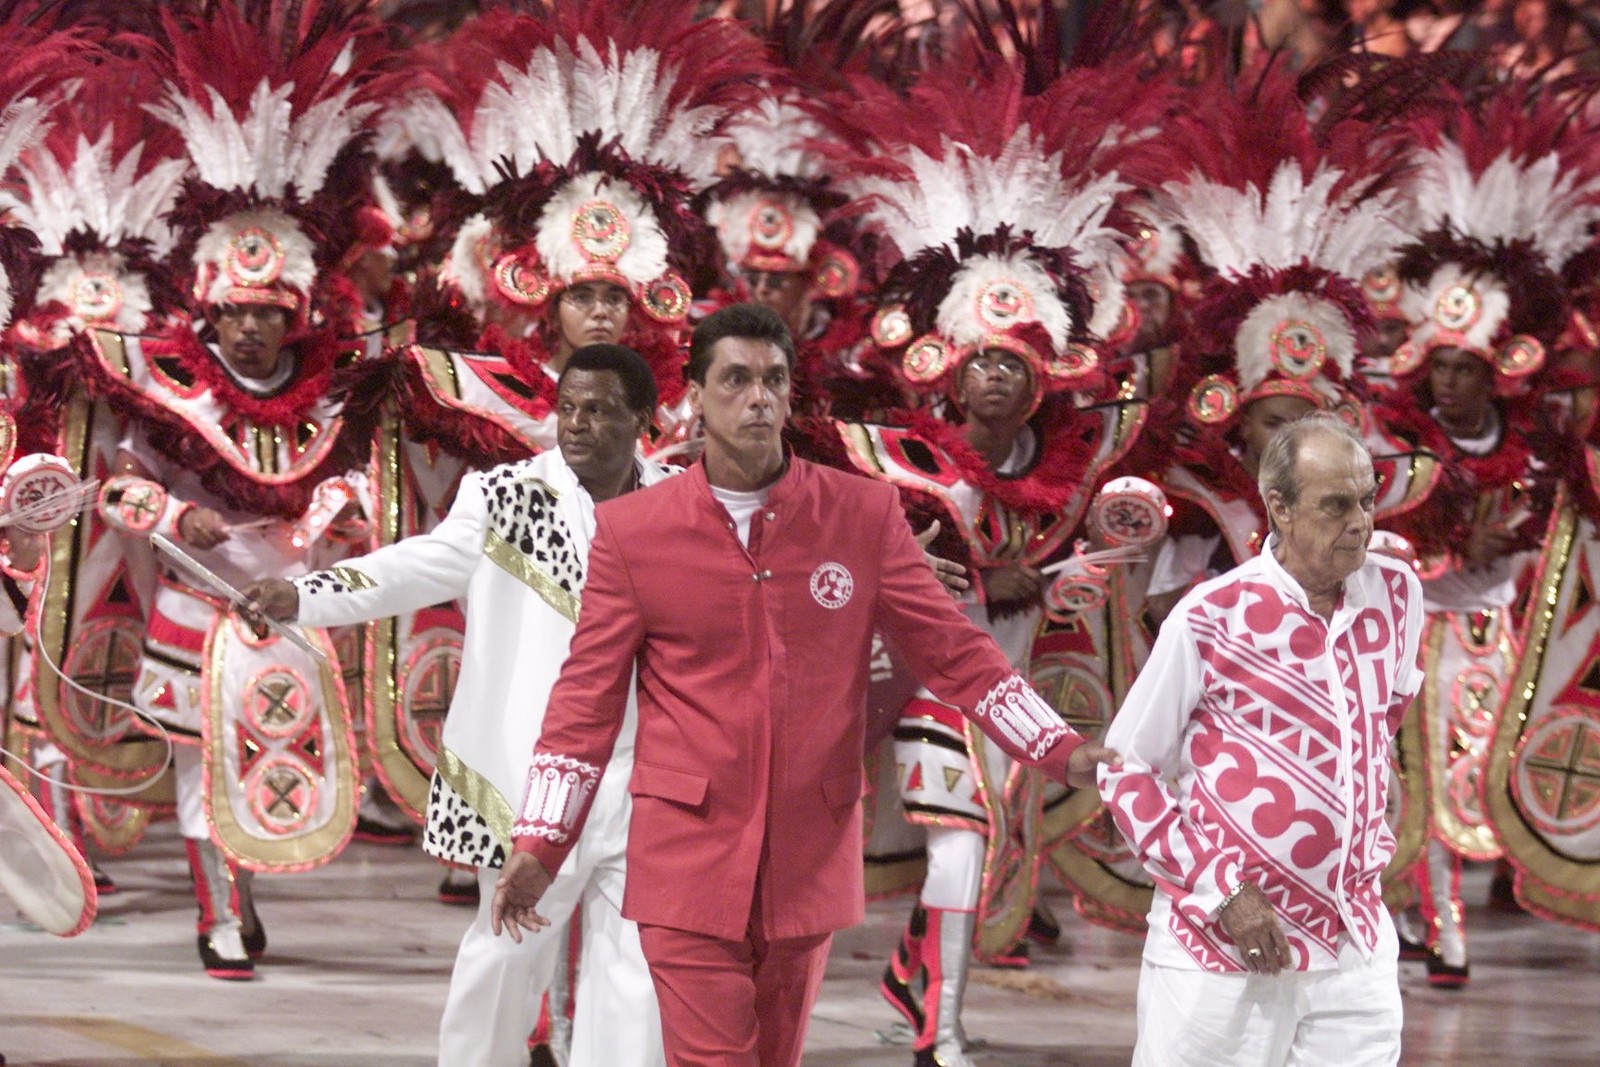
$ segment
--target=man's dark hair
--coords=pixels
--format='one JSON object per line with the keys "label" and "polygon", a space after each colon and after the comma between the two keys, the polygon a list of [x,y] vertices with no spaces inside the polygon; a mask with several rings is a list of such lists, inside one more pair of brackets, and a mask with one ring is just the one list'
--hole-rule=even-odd
{"label": "man's dark hair", "polygon": [[714,312],[701,321],[692,332],[687,372],[689,380],[703,385],[712,360],[712,350],[719,341],[730,338],[772,343],[779,348],[792,371],[796,358],[796,349],[788,327],[776,312],[757,304],[742,303],[728,306]]}
{"label": "man's dark hair", "polygon": [[658,396],[657,384],[651,368],[637,352],[625,346],[606,343],[596,343],[577,348],[571,355],[558,380],[558,389],[569,373],[575,370],[594,372],[610,371],[617,374],[623,385],[628,407],[634,411],[654,412]]}

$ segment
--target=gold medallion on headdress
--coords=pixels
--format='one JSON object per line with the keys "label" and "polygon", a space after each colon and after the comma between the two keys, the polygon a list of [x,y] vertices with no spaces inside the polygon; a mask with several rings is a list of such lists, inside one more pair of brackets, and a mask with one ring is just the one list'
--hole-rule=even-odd
{"label": "gold medallion on headdress", "polygon": [[851,295],[857,290],[860,282],[860,267],[854,256],[840,248],[829,247],[819,256],[814,256],[813,288],[823,297],[835,299]]}
{"label": "gold medallion on headdress", "polygon": [[675,272],[670,271],[643,288],[640,297],[640,305],[650,317],[661,323],[681,323],[687,315],[690,306],[692,295],[687,282]]}
{"label": "gold medallion on headdress", "polygon": [[1478,321],[1482,313],[1481,299],[1474,289],[1464,283],[1457,283],[1448,287],[1437,299],[1433,313],[1435,321],[1446,330],[1458,333],[1466,331]]}
{"label": "gold medallion on headdress", "polygon": [[247,227],[231,238],[224,261],[224,270],[232,284],[242,288],[267,288],[277,282],[283,270],[285,258],[282,244],[274,234],[260,227]]}
{"label": "gold medallion on headdress", "polygon": [[1285,375],[1298,379],[1305,379],[1314,376],[1328,357],[1328,346],[1321,330],[1312,323],[1299,319],[1287,319],[1275,326],[1268,339],[1268,354],[1273,365]]}
{"label": "gold medallion on headdress", "polygon": [[1192,390],[1188,403],[1189,413],[1200,423],[1210,425],[1224,422],[1234,414],[1239,405],[1238,387],[1229,378],[1214,374],[1202,379]]}
{"label": "gold medallion on headdress", "polygon": [[631,239],[630,225],[621,210],[609,201],[597,199],[586,202],[580,206],[574,216],[572,224],[572,238],[575,246],[585,259],[614,262],[628,249]]}
{"label": "gold medallion on headdress", "polygon": [[999,333],[1021,323],[1034,321],[1035,313],[1033,296],[1024,286],[1010,279],[997,279],[983,285],[975,298],[975,310],[978,319],[988,330]]}
{"label": "gold medallion on headdress", "polygon": [[917,340],[908,347],[902,359],[902,370],[907,380],[914,384],[924,385],[937,381],[947,372],[952,362],[952,354],[949,344],[936,334],[927,334]]}
{"label": "gold medallion on headdress", "polygon": [[549,279],[539,267],[537,254],[529,247],[500,255],[490,272],[490,277],[497,291],[513,303],[525,306],[540,306],[548,299],[551,289]]}
{"label": "gold medallion on headdress", "polygon": [[70,305],[73,316],[88,324],[107,323],[115,319],[124,305],[124,297],[121,284],[115,274],[105,271],[85,271],[72,283]]}
{"label": "gold medallion on headdress", "polygon": [[891,349],[906,344],[912,338],[913,328],[910,317],[903,304],[892,304],[881,307],[874,315],[870,325],[870,333],[874,341],[880,348]]}
{"label": "gold medallion on headdress", "polygon": [[795,233],[795,222],[787,206],[777,199],[761,198],[752,210],[749,219],[749,233],[752,244],[766,252],[782,252]]}
{"label": "gold medallion on headdress", "polygon": [[1544,365],[1546,353],[1544,345],[1536,338],[1526,335],[1516,335],[1508,340],[1497,353],[1494,364],[1499,373],[1510,378],[1521,378],[1536,372]]}
{"label": "gold medallion on headdress", "polygon": [[1073,343],[1067,345],[1061,353],[1054,355],[1044,363],[1044,369],[1051,378],[1060,381],[1071,381],[1092,373],[1097,369],[1099,362],[1098,352],[1086,345]]}

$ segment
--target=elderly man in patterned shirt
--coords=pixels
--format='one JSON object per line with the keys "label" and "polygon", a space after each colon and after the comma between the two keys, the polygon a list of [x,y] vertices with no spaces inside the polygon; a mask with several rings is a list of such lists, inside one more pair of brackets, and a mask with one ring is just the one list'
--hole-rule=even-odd
{"label": "elderly man in patterned shirt", "polygon": [[1122,765],[1100,768],[1101,791],[1121,830],[1156,881],[1139,989],[1136,1065],[1394,1064],[1398,1061],[1401,1020],[1395,929],[1380,899],[1379,877],[1395,847],[1384,818],[1390,739],[1422,679],[1417,663],[1423,613],[1419,581],[1405,564],[1368,552],[1376,485],[1371,459],[1355,432],[1335,416],[1316,413],[1280,428],[1262,458],[1258,483],[1273,529],[1262,555],[1192,589],[1176,606],[1105,740],[1124,755]]}

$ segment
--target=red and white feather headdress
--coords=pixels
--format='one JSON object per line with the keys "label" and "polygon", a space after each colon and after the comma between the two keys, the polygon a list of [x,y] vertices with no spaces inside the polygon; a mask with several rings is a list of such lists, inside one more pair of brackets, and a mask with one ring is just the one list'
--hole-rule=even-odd
{"label": "red and white feather headdress", "polygon": [[705,225],[690,208],[690,198],[715,178],[716,153],[709,142],[767,65],[759,44],[741,25],[722,19],[695,21],[686,6],[631,1],[614,3],[557,3],[549,16],[489,13],[465,25],[448,44],[442,89],[422,91],[408,98],[400,113],[415,145],[447,163],[465,191],[481,199],[482,212],[458,233],[445,274],[470,299],[536,309],[575,281],[607,280],[628,288],[645,312],[659,322],[681,322],[688,311],[689,289],[683,273],[709,246]]}
{"label": "red and white feather headdress", "polygon": [[828,217],[846,198],[834,188],[817,145],[828,136],[823,126],[804,106],[797,92],[765,94],[756,104],[738,113],[727,125],[725,135],[738,160],[734,169],[711,190],[706,215],[716,231],[725,258],[735,269],[808,273],[817,292],[828,298],[849,295],[859,282],[859,265],[850,252],[822,238]]}
{"label": "red and white feather headdress", "polygon": [[1296,92],[1295,78],[1281,62],[1271,61],[1253,75],[1231,83],[1219,78],[1193,89],[1189,106],[1168,123],[1145,158],[1160,215],[1188,232],[1204,265],[1212,272],[1192,313],[1189,359],[1203,375],[1190,398],[1190,413],[1204,423],[1223,423],[1250,399],[1275,393],[1298,396],[1324,407],[1336,403],[1354,364],[1360,335],[1373,324],[1359,284],[1367,272],[1384,264],[1405,235],[1400,223],[1403,201],[1394,183],[1393,157],[1371,133],[1348,124],[1317,135]]}
{"label": "red and white feather headdress", "polygon": [[[0,176],[8,173],[19,158],[50,132],[53,111],[64,82],[83,71],[80,61],[90,44],[80,31],[52,31],[32,25],[32,14],[18,7],[8,12],[9,17],[0,23]],[[21,303],[17,289],[33,271],[36,237],[17,215],[15,197],[7,190],[0,201],[0,266],[0,329],[6,326]]]}
{"label": "red and white feather headdress", "polygon": [[337,166],[360,167],[352,147],[377,104],[374,66],[385,52],[377,26],[350,4],[273,1],[251,6],[249,16],[231,3],[212,4],[204,13],[162,13],[167,38],[157,64],[167,83],[162,101],[147,110],[181,134],[193,168],[169,217],[178,233],[178,256],[192,258],[194,299],[207,308],[229,303],[266,303],[305,316],[321,263],[337,261],[342,249],[333,246],[341,200],[362,183],[354,174],[331,180]]}
{"label": "red and white feather headdress", "polygon": [[1081,387],[1096,375],[1099,359],[1091,343],[1109,334],[1122,316],[1123,296],[1117,271],[1103,268],[1117,260],[1122,235],[1110,222],[1117,197],[1131,187],[1115,172],[1115,161],[1127,138],[1126,114],[1107,106],[1106,79],[1097,69],[1074,69],[1039,95],[1025,93],[1023,76],[1010,66],[995,66],[978,79],[951,69],[928,74],[904,97],[867,87],[851,122],[877,134],[842,163],[848,192],[863,202],[865,224],[889,240],[901,258],[884,285],[886,300],[874,323],[874,338],[883,348],[900,353],[903,374],[913,386],[930,392],[953,389],[961,363],[983,349],[1004,348],[1024,358],[1033,370],[1035,406],[1046,393]]}
{"label": "red and white feather headdress", "polygon": [[1573,103],[1537,85],[1510,82],[1471,107],[1463,107],[1414,153],[1415,238],[1400,251],[1399,272],[1408,285],[1404,303],[1414,327],[1410,341],[1396,353],[1390,369],[1398,376],[1412,375],[1426,366],[1428,354],[1438,347],[1457,347],[1487,361],[1495,369],[1497,390],[1514,393],[1544,365],[1546,347],[1555,343],[1567,323],[1568,295],[1560,274],[1569,261],[1592,247],[1594,225],[1600,221],[1600,141],[1589,124],[1575,120]]}
{"label": "red and white feather headdress", "polygon": [[137,334],[151,325],[152,312],[173,310],[178,301],[175,293],[153,293],[165,288],[166,272],[160,263],[172,249],[173,236],[165,218],[189,165],[176,134],[150,121],[138,105],[153,99],[155,85],[138,65],[106,55],[83,77],[71,79],[53,116],[53,129],[18,162],[16,190],[1,197],[18,221],[36,235],[46,262],[33,300],[40,310],[59,313],[70,328],[104,327]]}

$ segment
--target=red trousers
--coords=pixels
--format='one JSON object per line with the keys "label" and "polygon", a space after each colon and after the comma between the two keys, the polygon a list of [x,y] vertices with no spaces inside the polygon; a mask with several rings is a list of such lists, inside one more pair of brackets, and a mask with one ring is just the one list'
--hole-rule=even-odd
{"label": "red trousers", "polygon": [[824,973],[832,934],[768,941],[757,934],[758,917],[743,940],[731,941],[670,928],[640,924],[640,941],[658,996],[668,1067],[799,1067],[806,1028]]}

